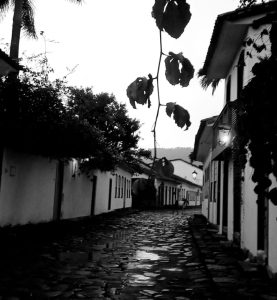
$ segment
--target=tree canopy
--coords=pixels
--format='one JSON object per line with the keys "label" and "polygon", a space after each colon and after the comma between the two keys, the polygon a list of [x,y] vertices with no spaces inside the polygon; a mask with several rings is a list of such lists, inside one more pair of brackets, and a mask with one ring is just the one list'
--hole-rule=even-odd
{"label": "tree canopy", "polygon": [[[80,159],[83,170],[87,171],[91,169],[113,170],[118,164],[124,162],[136,168],[137,158],[145,155],[149,157],[150,153],[138,148],[137,144],[139,140],[138,130],[140,126],[138,121],[129,117],[125,105],[117,102],[114,96],[106,93],[94,94],[91,88],[80,88],[68,86],[64,80],[57,79],[53,81],[49,81],[47,71],[37,72],[26,68],[17,78],[5,77],[0,79],[0,123],[1,143],[22,151],[59,159],[68,159],[73,158]],[[12,96],[18,98],[17,110],[10,104]]]}

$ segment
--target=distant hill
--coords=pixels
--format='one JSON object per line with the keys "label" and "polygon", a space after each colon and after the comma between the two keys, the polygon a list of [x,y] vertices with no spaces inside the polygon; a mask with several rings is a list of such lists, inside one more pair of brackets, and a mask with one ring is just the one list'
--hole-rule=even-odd
{"label": "distant hill", "polygon": [[[188,162],[190,162],[189,155],[193,150],[192,148],[186,147],[179,147],[175,148],[157,148],[157,154],[158,158],[166,157],[168,160],[177,159],[182,159]],[[154,151],[153,147],[152,149],[150,149],[153,157]]]}

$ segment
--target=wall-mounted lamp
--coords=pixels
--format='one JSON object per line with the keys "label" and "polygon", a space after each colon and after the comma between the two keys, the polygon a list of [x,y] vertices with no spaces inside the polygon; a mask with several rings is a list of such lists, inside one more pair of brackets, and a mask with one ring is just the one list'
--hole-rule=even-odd
{"label": "wall-mounted lamp", "polygon": [[194,180],[195,180],[197,176],[197,172],[195,170],[192,172],[192,176]]}
{"label": "wall-mounted lamp", "polygon": [[225,125],[223,124],[218,126],[218,144],[221,146],[225,146],[229,144],[231,140],[231,127],[229,125]]}

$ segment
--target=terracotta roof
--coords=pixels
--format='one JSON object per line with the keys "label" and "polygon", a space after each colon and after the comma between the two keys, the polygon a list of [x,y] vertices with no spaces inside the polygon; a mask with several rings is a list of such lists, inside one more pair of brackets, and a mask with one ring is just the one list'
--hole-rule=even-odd
{"label": "terracotta roof", "polygon": [[250,17],[261,14],[269,13],[277,9],[277,0],[271,1],[266,3],[255,5],[245,8],[240,8],[233,11],[218,15],[217,19],[216,19],[211,39],[210,43],[204,64],[201,70],[202,75],[207,75],[208,69],[213,57],[223,26],[225,22],[230,22]]}

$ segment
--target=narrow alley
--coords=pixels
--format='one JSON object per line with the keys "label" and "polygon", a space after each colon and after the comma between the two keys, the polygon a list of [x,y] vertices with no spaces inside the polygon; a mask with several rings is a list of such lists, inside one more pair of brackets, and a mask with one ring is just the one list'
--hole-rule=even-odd
{"label": "narrow alley", "polygon": [[[21,237],[6,233],[6,245],[1,246],[0,275],[0,299],[131,299],[222,299],[222,295],[227,299],[240,295],[239,299],[277,299],[267,293],[271,290],[261,281],[258,290],[261,294],[257,294],[257,285],[254,280],[252,285],[242,279],[234,261],[220,250],[218,242],[212,243],[210,239],[203,235],[203,228],[191,224],[193,214],[198,213],[198,209],[189,209],[183,212],[170,210],[139,212],[120,215],[112,214],[96,218],[88,223],[74,224],[69,232],[56,233],[52,230],[53,234],[37,234],[30,235],[21,233]],[[213,233],[212,228],[205,233]],[[219,257],[221,262],[216,261]]]}

